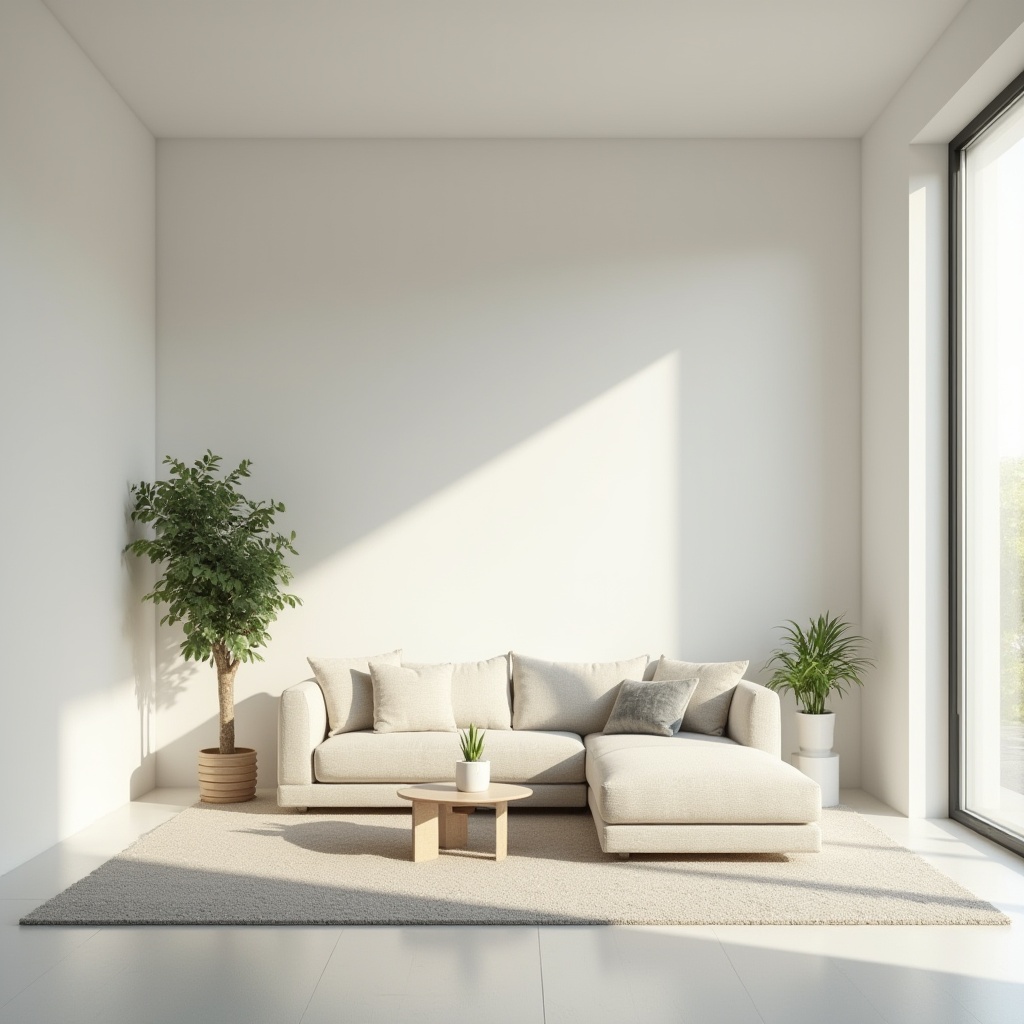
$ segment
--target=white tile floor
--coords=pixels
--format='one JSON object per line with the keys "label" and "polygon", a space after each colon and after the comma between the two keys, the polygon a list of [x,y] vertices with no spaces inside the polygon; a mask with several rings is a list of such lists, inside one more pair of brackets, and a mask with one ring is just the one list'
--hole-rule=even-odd
{"label": "white tile floor", "polygon": [[447,1022],[460,1018],[485,1022],[712,1022],[724,1024],[873,1024],[1024,1024],[1024,862],[950,821],[907,821],[860,791],[842,797],[888,833],[1012,917],[1011,927],[732,927],[244,928],[20,928],[18,918],[196,799],[189,791],[160,790],[130,805],[0,878],[0,1023],[97,1021],[106,1024],[303,1022]]}

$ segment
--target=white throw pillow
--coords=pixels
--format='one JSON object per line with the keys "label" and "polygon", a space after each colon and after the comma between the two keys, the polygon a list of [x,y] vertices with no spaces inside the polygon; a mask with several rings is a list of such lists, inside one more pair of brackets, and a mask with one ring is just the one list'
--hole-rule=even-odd
{"label": "white throw pillow", "polygon": [[401,665],[401,649],[384,654],[359,658],[332,658],[310,657],[307,660],[323,693],[327,710],[329,728],[328,735],[333,736],[348,732],[373,728],[373,697],[369,666],[371,662],[392,665]]}
{"label": "white throw pillow", "polygon": [[[503,655],[486,660],[475,662],[454,663],[452,675],[452,707],[457,727],[463,729],[474,723],[478,728],[494,731],[510,730],[512,726],[511,719],[511,694],[510,655]],[[405,662],[406,667],[420,668],[432,666],[410,662]]]}
{"label": "white throw pillow", "polygon": [[421,668],[387,665],[374,662],[370,665],[373,693],[373,727],[375,732],[383,733],[404,732],[456,732],[456,724],[452,710],[452,664],[444,664]]}
{"label": "white throw pillow", "polygon": [[694,663],[668,659],[662,656],[659,661],[653,677],[655,681],[698,678],[698,685],[687,706],[680,731],[700,733],[715,736],[723,736],[726,727],[732,699],[737,683],[741,681],[750,661],[740,661],[725,663]]}
{"label": "white throw pillow", "polygon": [[644,656],[623,661],[603,663],[580,663],[550,662],[513,653],[513,728],[523,730],[550,730],[574,732],[582,736],[602,731],[612,710],[620,683],[625,679],[641,679],[648,659]]}

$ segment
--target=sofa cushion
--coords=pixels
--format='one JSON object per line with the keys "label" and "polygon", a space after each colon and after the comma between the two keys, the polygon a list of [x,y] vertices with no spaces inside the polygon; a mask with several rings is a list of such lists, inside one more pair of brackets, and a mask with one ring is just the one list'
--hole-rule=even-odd
{"label": "sofa cushion", "polygon": [[604,734],[646,734],[670,736],[679,731],[686,707],[697,685],[697,679],[682,680],[666,680],[661,682],[622,680],[611,714],[603,730]]}
{"label": "sofa cushion", "polygon": [[688,733],[667,737],[639,735],[587,735],[587,778],[602,819],[609,824],[801,824],[820,820],[820,791],[816,783],[789,764],[762,751],[739,745],[728,739]]}
{"label": "sofa cushion", "polygon": [[619,685],[623,679],[640,679],[647,665],[647,656],[617,662],[597,663],[550,662],[513,653],[513,727],[518,730],[559,730],[575,732],[581,735],[598,732],[604,728],[615,701]]}
{"label": "sofa cushion", "polygon": [[307,660],[323,693],[328,715],[329,737],[346,732],[373,728],[373,697],[369,666],[370,661],[393,665],[401,664],[401,650],[396,650],[385,654],[358,658],[335,658],[309,657]]}
{"label": "sofa cushion", "polygon": [[694,663],[667,659],[662,655],[653,676],[654,680],[699,678],[698,686],[688,705],[681,730],[715,736],[722,736],[725,731],[734,690],[749,665],[748,660],[724,663]]}
{"label": "sofa cushion", "polygon": [[[452,707],[456,723],[459,728],[467,728],[471,723],[485,730],[508,730],[512,728],[511,715],[511,693],[510,656],[506,654],[483,661],[452,663]],[[405,666],[418,668],[426,666],[417,663],[405,662]]]}
{"label": "sofa cushion", "polygon": [[[457,733],[382,733],[365,731],[345,734],[328,739],[318,746],[314,755],[315,780],[322,783],[385,783],[406,784],[454,779],[454,763],[461,758]],[[509,730],[486,733],[483,757],[490,761],[492,781],[524,784],[537,783],[585,783],[585,750],[579,736],[570,733],[548,732],[519,732]]]}
{"label": "sofa cushion", "polygon": [[374,662],[370,666],[373,691],[374,716],[373,731],[381,733],[438,731],[455,732],[456,725],[452,710],[452,664],[444,664],[420,668],[386,665]]}

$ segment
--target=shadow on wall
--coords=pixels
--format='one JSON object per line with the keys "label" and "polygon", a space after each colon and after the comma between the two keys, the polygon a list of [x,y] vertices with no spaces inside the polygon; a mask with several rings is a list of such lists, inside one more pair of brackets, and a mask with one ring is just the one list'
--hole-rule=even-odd
{"label": "shadow on wall", "polygon": [[[184,660],[179,653],[184,636],[180,623],[173,626],[157,626],[156,657],[159,670],[159,683],[155,695],[155,703],[158,710],[172,707],[190,686],[199,685],[197,677],[212,674],[216,671],[209,664]],[[166,613],[167,605],[162,605],[156,612],[158,620]],[[216,692],[214,688],[214,700],[216,703]]]}
{"label": "shadow on wall", "polygon": [[[276,787],[277,721],[279,698],[266,693],[257,693],[236,701],[236,746],[254,748],[257,752],[258,787]],[[191,782],[184,776],[185,768],[179,768],[173,779],[162,779],[159,769],[157,785],[172,786],[196,786],[196,763],[200,749],[217,748],[219,740],[219,717],[214,713],[196,726],[177,738],[161,745],[160,756],[163,762],[177,766],[192,765]],[[211,678],[206,680],[209,707],[217,709],[216,679],[209,668]]]}
{"label": "shadow on wall", "polygon": [[[154,567],[131,554],[122,553],[121,557],[124,564],[122,604],[124,611],[122,630],[123,643],[131,650],[132,672],[138,718],[138,767],[132,772],[129,785],[129,799],[136,799],[156,786],[156,744],[154,735],[155,715],[158,694],[156,666],[161,663],[153,647],[159,638],[152,604],[142,601],[143,596],[150,591],[156,578]],[[127,541],[133,540],[142,535],[142,529],[130,519],[132,504],[129,494],[125,507],[125,527]]]}
{"label": "shadow on wall", "polygon": [[[173,141],[160,144],[158,453],[193,459],[209,446],[231,461],[254,459],[253,494],[286,502],[282,527],[298,531],[295,586],[305,605],[276,622],[266,662],[239,673],[239,696],[274,694],[308,674],[305,655],[359,655],[401,647],[415,660],[465,660],[517,649],[543,657],[600,660],[664,653],[694,660],[764,659],[774,640],[772,625],[831,607],[859,610],[859,150],[849,143],[295,143]],[[176,662],[174,643],[161,636],[158,667],[161,734],[186,736],[208,721],[207,695]],[[175,785],[173,762],[162,745],[160,776]],[[273,746],[275,713],[258,730]]]}
{"label": "shadow on wall", "polygon": [[[845,183],[856,197],[856,146],[732,145],[233,143],[174,142],[161,145],[159,449],[198,454],[210,445],[231,460],[252,456],[269,493],[285,499],[302,539],[300,570],[324,560],[667,355],[677,357],[686,405],[680,423],[690,444],[679,473],[697,469],[692,486],[723,485],[739,492],[766,479],[732,474],[730,463],[786,410],[785,440],[820,435],[823,447],[847,427],[835,414],[856,411],[848,385],[856,370],[858,218],[840,193]],[[815,472],[827,469],[825,453],[816,449]],[[221,385],[231,380],[229,406]]]}

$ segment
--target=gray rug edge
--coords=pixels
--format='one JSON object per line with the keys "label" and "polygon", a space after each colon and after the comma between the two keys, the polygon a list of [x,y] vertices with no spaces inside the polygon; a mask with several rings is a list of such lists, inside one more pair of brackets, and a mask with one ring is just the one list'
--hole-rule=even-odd
{"label": "gray rug edge", "polygon": [[506,921],[467,919],[426,920],[397,918],[393,919],[303,920],[247,920],[213,919],[201,922],[156,918],[141,918],[131,921],[78,919],[74,921],[20,919],[19,924],[27,927],[98,928],[169,927],[182,928],[211,928],[230,927],[253,928],[315,928],[419,927],[430,928],[453,927],[484,927],[488,928],[533,927],[687,927],[697,928],[732,927],[896,927],[931,928],[942,927],[1001,927],[1010,925],[1012,921],[994,907],[992,913],[983,919],[939,923],[908,919],[844,919],[786,921],[755,919],[721,922],[696,921],[689,919],[669,920],[592,919],[555,919],[539,921],[516,920]]}
{"label": "gray rug edge", "polygon": [[[157,916],[128,920],[109,918],[64,918],[43,916],[47,909],[119,857],[128,853],[148,837],[171,823],[177,815],[139,835],[130,845],[42,903],[19,920],[19,925],[29,927],[103,928],[108,927],[180,927],[184,928],[227,927],[429,927],[606,927],[679,926],[690,927],[757,926],[784,927],[809,926],[983,927],[1011,926],[1012,919],[990,902],[979,897],[907,847],[897,841],[849,805],[840,804],[828,809],[851,813],[890,847],[921,863],[923,867],[938,874],[974,904],[971,911],[961,910],[956,917],[945,921],[923,921],[918,917],[853,918],[831,917],[782,920],[753,916],[748,919],[733,919],[711,922],[684,916],[671,920],[664,918],[535,915],[519,910],[512,920],[483,919],[472,916],[430,919],[384,915],[348,918],[344,920],[309,917],[301,919],[287,918],[278,919],[214,918],[199,921]],[[210,806],[197,801],[184,810],[198,809],[209,810]],[[707,859],[699,854],[679,854],[694,859]],[[342,813],[352,813],[352,809],[335,809]],[[356,809],[374,813],[377,809]]]}

